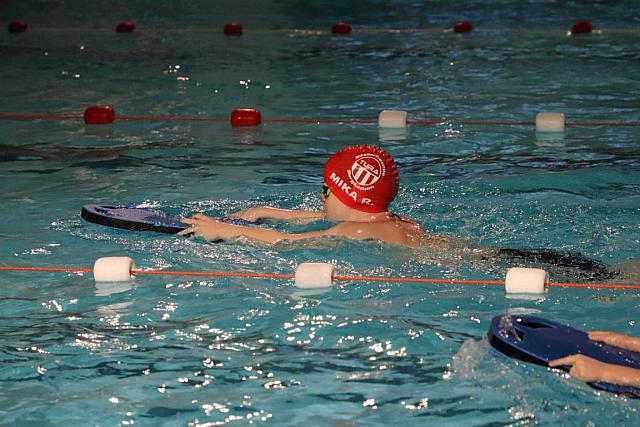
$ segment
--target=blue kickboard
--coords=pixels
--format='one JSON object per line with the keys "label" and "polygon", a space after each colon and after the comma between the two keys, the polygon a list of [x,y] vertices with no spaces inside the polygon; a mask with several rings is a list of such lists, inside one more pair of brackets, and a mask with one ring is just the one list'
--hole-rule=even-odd
{"label": "blue kickboard", "polygon": [[[160,211],[141,208],[134,208],[117,206],[101,205],[84,205],[81,211],[81,217],[90,222],[112,227],[138,231],[152,231],[172,234],[177,233],[189,227],[189,225],[180,221],[180,217],[164,213]],[[221,221],[238,225],[250,225],[255,223],[246,220],[221,217]]]}
{"label": "blue kickboard", "polygon": [[[489,342],[494,348],[508,356],[524,361],[547,366],[549,361],[557,359],[574,354],[581,354],[603,362],[640,369],[640,352],[635,352],[588,339],[587,333],[557,322],[533,316],[502,314],[493,318],[488,333]],[[627,395],[631,397],[640,397],[640,388],[606,383],[589,383],[592,387],[610,392]],[[560,368],[569,372],[570,366],[564,366]]]}

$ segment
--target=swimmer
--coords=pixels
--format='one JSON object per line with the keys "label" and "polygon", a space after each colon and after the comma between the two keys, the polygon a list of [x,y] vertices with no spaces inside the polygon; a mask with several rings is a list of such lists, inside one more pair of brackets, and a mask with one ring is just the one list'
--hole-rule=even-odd
{"label": "swimmer", "polygon": [[[607,363],[602,362],[581,354],[575,354],[548,362],[550,367],[569,366],[571,367],[569,374],[578,379],[587,382],[605,382],[614,384],[625,385],[640,387],[640,369]],[[637,352],[640,352],[640,338],[632,337],[617,333],[609,332],[595,331],[588,334],[589,338],[593,340],[603,342],[610,345]]]}
{"label": "swimmer", "polygon": [[[389,206],[398,193],[399,181],[397,166],[390,154],[381,148],[367,145],[357,145],[344,148],[329,158],[324,168],[324,184],[322,188],[323,210],[317,211],[283,209],[266,206],[251,208],[226,216],[249,221],[283,221],[302,223],[323,220],[338,222],[334,226],[324,230],[299,233],[285,233],[270,228],[239,225],[220,221],[215,218],[199,213],[190,218],[180,219],[191,226],[177,234],[194,238],[199,237],[213,241],[249,241],[267,244],[336,237],[354,240],[375,240],[411,248],[434,248],[450,254],[452,250],[468,260],[476,259],[504,262],[514,265],[529,266],[539,264],[546,269],[572,272],[571,277],[586,280],[608,280],[619,275],[619,271],[612,271],[603,263],[588,258],[578,253],[563,252],[551,249],[503,249],[471,246],[447,234],[434,234],[426,231],[414,220],[397,215],[389,211]],[[457,257],[452,256],[452,262],[456,262]]]}
{"label": "swimmer", "polygon": [[266,220],[279,220],[301,223],[323,220],[333,221],[339,223],[325,230],[297,233],[285,233],[267,228],[236,225],[222,222],[200,213],[181,221],[192,225],[178,234],[215,241],[220,240],[229,241],[246,240],[270,244],[274,244],[285,241],[294,241],[332,237],[339,237],[355,240],[375,240],[409,247],[432,246],[448,240],[446,236],[430,234],[413,220],[389,212],[389,206],[396,196],[399,188],[399,177],[396,163],[389,153],[380,148],[367,145],[358,145],[344,148],[330,157],[325,166],[322,193],[324,206],[322,211],[309,211],[281,209],[272,207],[255,207],[227,216],[251,221]]}

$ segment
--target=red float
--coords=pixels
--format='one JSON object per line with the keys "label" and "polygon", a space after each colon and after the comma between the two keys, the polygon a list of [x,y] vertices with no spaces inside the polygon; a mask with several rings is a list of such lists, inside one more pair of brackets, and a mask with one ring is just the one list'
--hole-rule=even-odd
{"label": "red float", "polygon": [[231,124],[233,127],[244,126],[256,126],[261,124],[262,120],[261,114],[258,110],[254,109],[234,109],[231,115]]}
{"label": "red float", "polygon": [[27,31],[28,27],[27,23],[23,21],[13,21],[9,23],[8,30],[11,33],[19,33]]}
{"label": "red float", "polygon": [[85,124],[95,125],[102,124],[109,124],[114,122],[115,118],[115,112],[111,106],[91,106],[85,109],[84,118]]}
{"label": "red float", "polygon": [[352,32],[352,28],[350,24],[346,22],[338,22],[332,26],[332,33],[335,34],[348,34]]}
{"label": "red float", "polygon": [[243,29],[242,25],[236,22],[231,22],[225,25],[223,30],[225,35],[241,35],[243,31]]}
{"label": "red float", "polygon": [[472,31],[474,27],[473,28],[473,24],[469,21],[459,21],[455,23],[453,27],[453,31],[457,33],[468,33]]}
{"label": "red float", "polygon": [[129,32],[133,32],[134,31],[136,27],[134,22],[130,21],[124,21],[119,23],[118,23],[116,27],[116,32],[123,33]]}
{"label": "red float", "polygon": [[572,31],[573,34],[587,34],[592,32],[592,25],[589,21],[585,21],[583,20],[581,21],[577,21],[573,24]]}

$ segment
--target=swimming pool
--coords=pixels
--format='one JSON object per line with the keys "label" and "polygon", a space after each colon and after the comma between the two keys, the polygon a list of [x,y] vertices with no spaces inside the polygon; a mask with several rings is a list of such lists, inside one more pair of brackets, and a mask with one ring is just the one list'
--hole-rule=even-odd
{"label": "swimming pool", "polygon": [[[508,265],[502,262],[464,258],[459,252],[413,251],[371,243],[338,241],[273,247],[193,241],[165,235],[112,230],[80,220],[80,208],[85,203],[135,204],[187,215],[201,210],[216,215],[262,204],[308,209],[321,207],[322,168],[329,155],[349,144],[377,144],[390,151],[400,166],[401,189],[393,211],[416,219],[432,232],[452,233],[474,246],[575,250],[609,265],[640,258],[640,168],[637,126],[570,126],[562,136],[537,135],[530,125],[462,124],[466,121],[531,122],[539,111],[563,111],[572,122],[639,123],[638,13],[625,4],[472,2],[462,17],[438,2],[313,2],[304,11],[294,2],[168,4],[111,2],[107,10],[88,2],[3,4],[3,16],[29,21],[29,32],[1,35],[3,113],[76,115],[92,104],[112,105],[119,116],[226,118],[234,108],[259,108],[264,118],[337,119],[344,123],[264,123],[256,128],[234,128],[223,122],[118,120],[109,126],[86,126],[78,119],[2,120],[0,125],[2,211],[0,265],[89,268],[98,257],[130,255],[139,267],[162,270],[291,273],[300,262],[335,262],[341,275],[501,280]],[[303,294],[288,280],[139,276],[134,286],[96,286],[89,274],[4,272],[0,273],[1,358],[0,417],[2,425],[219,425],[223,424],[330,425],[548,425],[567,424],[634,425],[639,402],[599,392],[565,376],[499,356],[489,349],[485,336],[492,316],[505,311],[538,313],[582,329],[607,329],[637,335],[637,291],[552,288],[547,297],[533,300],[508,299],[499,287],[381,282],[346,282],[320,294]],[[413,120],[442,120],[438,125],[410,125],[405,132],[384,130],[371,123],[351,123],[346,119],[375,119],[382,109],[405,109]],[[590,19],[603,32],[569,38],[566,33],[574,19]],[[475,31],[464,35],[441,30],[460,18],[474,21]],[[223,37],[221,27],[233,19],[246,27],[242,37]],[[355,32],[343,38],[327,31],[338,20],[350,21]],[[137,22],[135,33],[115,34],[114,25],[125,18]],[[428,28],[395,33],[373,29]],[[554,280],[575,280],[570,272],[555,275]],[[291,232],[307,227],[275,225]],[[292,27],[320,31],[292,32]]]}

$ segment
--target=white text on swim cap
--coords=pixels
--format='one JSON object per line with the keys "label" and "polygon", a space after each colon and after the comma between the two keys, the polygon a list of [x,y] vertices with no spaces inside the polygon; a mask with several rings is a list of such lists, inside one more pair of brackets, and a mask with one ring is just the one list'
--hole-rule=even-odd
{"label": "white text on swim cap", "polygon": [[[333,183],[337,184],[340,189],[341,190],[350,197],[356,202],[358,202],[357,197],[357,192],[352,190],[352,188],[341,178],[334,173],[336,172],[331,172],[330,179]],[[362,198],[360,203],[370,205],[372,204],[371,200],[367,198]]]}

